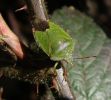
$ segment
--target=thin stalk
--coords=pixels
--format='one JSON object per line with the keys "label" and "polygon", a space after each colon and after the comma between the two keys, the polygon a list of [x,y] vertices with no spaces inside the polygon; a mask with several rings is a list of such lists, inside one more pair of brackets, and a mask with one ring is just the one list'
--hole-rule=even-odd
{"label": "thin stalk", "polygon": [[31,18],[31,22],[34,29],[34,30],[38,30],[43,31],[49,27],[47,20],[48,20],[46,16],[47,16],[46,13],[46,11],[44,5],[44,1],[42,0],[26,0],[27,5],[29,13]]}
{"label": "thin stalk", "polygon": [[62,97],[67,99],[68,100],[75,100],[75,98],[71,90],[68,82],[63,75],[64,75],[64,73],[63,68],[58,69],[56,70],[57,72],[57,82],[59,86],[60,90],[59,92],[60,92]]}

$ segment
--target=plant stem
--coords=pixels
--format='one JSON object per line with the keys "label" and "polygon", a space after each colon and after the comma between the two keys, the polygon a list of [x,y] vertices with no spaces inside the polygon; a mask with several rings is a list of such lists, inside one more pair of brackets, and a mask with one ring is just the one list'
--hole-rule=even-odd
{"label": "plant stem", "polygon": [[44,1],[42,0],[26,0],[26,1],[28,8],[31,19],[31,21],[32,25],[35,30],[43,30],[43,31],[47,28],[49,27],[47,20],[46,15],[44,4]]}
{"label": "plant stem", "polygon": [[69,86],[69,83],[68,82],[63,75],[64,71],[63,72],[63,68],[58,69],[56,70],[57,72],[57,81],[59,85],[60,89],[60,91],[59,91],[62,95],[63,97],[68,99],[69,100],[75,100],[74,97],[74,95],[73,95]]}

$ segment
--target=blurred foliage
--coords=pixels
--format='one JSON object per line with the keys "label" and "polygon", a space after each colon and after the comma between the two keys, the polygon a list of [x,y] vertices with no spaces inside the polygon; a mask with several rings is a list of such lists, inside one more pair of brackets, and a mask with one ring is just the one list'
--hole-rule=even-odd
{"label": "blurred foliage", "polygon": [[[76,100],[111,100],[111,66],[110,68],[111,62],[111,42],[105,35],[101,28],[97,25],[96,25],[92,19],[76,10],[72,7],[68,8],[64,8],[61,10],[59,10],[55,11],[52,17],[52,20],[62,26],[66,31],[70,33],[73,38],[76,39],[76,45],[73,54],[74,61],[73,62],[73,66],[69,65],[65,65],[66,69],[67,69],[69,82],[71,86],[71,88],[76,98]],[[83,58],[81,59],[75,59],[77,58]],[[92,57],[95,56],[97,57]]]}

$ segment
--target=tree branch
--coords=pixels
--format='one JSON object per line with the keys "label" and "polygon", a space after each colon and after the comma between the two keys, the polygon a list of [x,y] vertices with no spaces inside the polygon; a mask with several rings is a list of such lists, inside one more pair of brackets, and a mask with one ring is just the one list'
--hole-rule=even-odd
{"label": "tree branch", "polygon": [[48,28],[49,28],[49,26],[47,20],[45,9],[44,5],[44,1],[42,0],[26,0],[26,1],[28,8],[31,19],[32,27],[33,25],[34,30],[38,30],[43,31]]}

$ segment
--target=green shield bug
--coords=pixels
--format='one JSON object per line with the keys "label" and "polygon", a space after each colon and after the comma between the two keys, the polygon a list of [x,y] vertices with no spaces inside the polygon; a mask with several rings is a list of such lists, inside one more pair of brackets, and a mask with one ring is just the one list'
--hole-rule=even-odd
{"label": "green shield bug", "polygon": [[72,53],[74,49],[74,41],[69,34],[68,34],[61,28],[59,28],[61,27],[57,25],[52,22],[49,21],[49,28],[44,31],[35,31],[34,34],[35,41],[36,41],[41,49],[49,56],[51,60],[56,61],[60,61],[64,60],[69,63],[73,62],[72,61]]}

